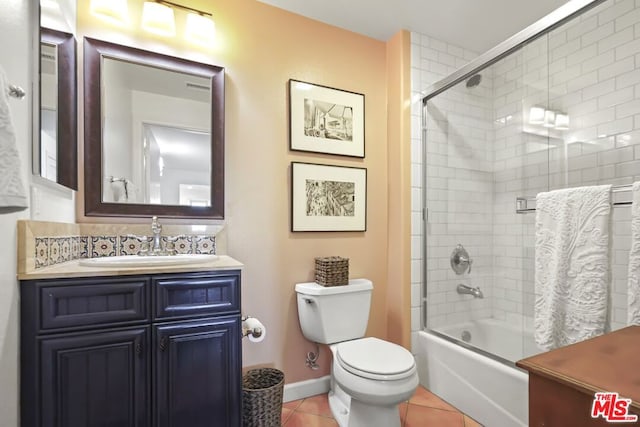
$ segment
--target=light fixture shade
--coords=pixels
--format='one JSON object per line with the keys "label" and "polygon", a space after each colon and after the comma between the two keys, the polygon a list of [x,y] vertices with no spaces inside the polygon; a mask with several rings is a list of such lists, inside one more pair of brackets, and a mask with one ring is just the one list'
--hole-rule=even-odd
{"label": "light fixture shade", "polygon": [[561,113],[557,113],[555,119],[555,129],[562,130],[568,130],[569,128],[569,117],[567,114]]}
{"label": "light fixture shade", "polygon": [[142,24],[142,28],[150,32],[163,36],[175,36],[175,22],[173,9],[171,7],[152,1],[146,1],[143,7]]}
{"label": "light fixture shade", "polygon": [[187,16],[185,38],[191,42],[204,46],[211,46],[215,39],[215,24],[211,17],[193,13],[189,13]]}
{"label": "light fixture shade", "polygon": [[543,127],[554,127],[555,125],[555,112],[551,110],[545,110],[544,117]]}
{"label": "light fixture shade", "polygon": [[[56,0],[40,0],[40,7],[43,9],[49,9],[58,10],[61,8]],[[93,2],[92,0],[92,4],[93,6]]]}
{"label": "light fixture shade", "polygon": [[90,9],[91,14],[93,15],[120,25],[128,23],[128,9],[127,0],[91,0]]}
{"label": "light fixture shade", "polygon": [[545,109],[541,107],[535,106],[534,106],[530,108],[529,117],[529,123],[532,124],[542,124],[544,123],[545,113]]}

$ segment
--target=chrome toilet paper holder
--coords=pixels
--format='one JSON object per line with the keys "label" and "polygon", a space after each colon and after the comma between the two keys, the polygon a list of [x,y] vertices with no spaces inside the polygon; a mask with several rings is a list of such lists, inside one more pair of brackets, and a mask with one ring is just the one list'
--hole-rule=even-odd
{"label": "chrome toilet paper holder", "polygon": [[252,318],[252,316],[242,316],[241,320],[243,324],[242,329],[242,336],[243,338],[250,335],[254,338],[258,338],[262,336],[263,334],[263,329],[259,327],[251,328],[246,327],[244,326],[244,322],[250,318]]}

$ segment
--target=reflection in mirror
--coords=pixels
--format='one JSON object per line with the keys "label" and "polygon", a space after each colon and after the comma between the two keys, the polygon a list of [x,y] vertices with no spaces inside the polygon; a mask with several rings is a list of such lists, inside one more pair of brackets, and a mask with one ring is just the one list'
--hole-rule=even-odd
{"label": "reflection in mirror", "polygon": [[76,107],[76,51],[75,40],[72,34],[46,28],[40,28],[40,141],[37,173],[43,177],[77,191],[77,154]]}
{"label": "reflection in mirror", "polygon": [[144,167],[145,178],[143,187],[145,203],[196,206],[209,206],[211,202],[210,197],[210,164],[208,160],[210,156],[210,135],[208,131],[202,131],[144,123],[143,127]]}
{"label": "reflection in mirror", "polygon": [[[102,88],[113,88],[103,92],[103,130],[102,153],[105,182],[103,189],[103,202],[179,205],[192,203],[181,203],[179,195],[180,186],[203,185],[209,188],[211,184],[210,93],[210,82],[206,78],[104,57],[102,64]],[[210,206],[210,196],[206,196],[205,206]]]}
{"label": "reflection in mirror", "polygon": [[138,216],[160,215],[165,216],[222,219],[224,211],[224,73],[222,68],[96,40],[85,38],[85,215]]}
{"label": "reflection in mirror", "polygon": [[45,178],[55,182],[57,181],[57,63],[56,59],[57,53],[57,46],[41,41],[40,70],[40,131],[40,175]]}

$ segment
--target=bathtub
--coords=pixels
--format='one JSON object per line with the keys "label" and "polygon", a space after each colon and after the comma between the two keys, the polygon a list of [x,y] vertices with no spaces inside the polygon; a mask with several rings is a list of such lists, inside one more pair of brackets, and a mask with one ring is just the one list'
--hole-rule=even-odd
{"label": "bathtub", "polygon": [[[528,374],[512,365],[515,361],[539,352],[534,345],[532,332],[525,332],[523,340],[521,330],[506,323],[492,319],[461,323],[441,330],[440,332],[422,331],[418,333],[417,358],[421,384],[482,424],[489,427],[528,426]],[[469,343],[461,345],[453,342],[446,335],[460,340],[464,331],[466,339],[470,335]],[[497,361],[486,355],[481,355],[482,351],[496,355],[503,360]],[[471,349],[471,346],[481,348],[480,352]]]}

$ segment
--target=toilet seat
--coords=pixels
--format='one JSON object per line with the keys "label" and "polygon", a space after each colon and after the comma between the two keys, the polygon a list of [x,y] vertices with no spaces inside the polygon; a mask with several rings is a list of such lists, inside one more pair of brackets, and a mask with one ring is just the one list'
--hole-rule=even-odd
{"label": "toilet seat", "polygon": [[412,354],[404,348],[395,344],[371,337],[341,343],[336,346],[336,358],[339,364],[347,371],[355,375],[368,379],[389,381],[404,379],[416,373],[415,360]]}

